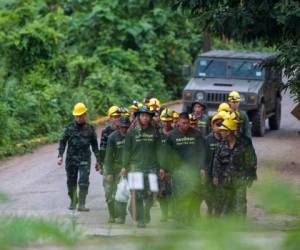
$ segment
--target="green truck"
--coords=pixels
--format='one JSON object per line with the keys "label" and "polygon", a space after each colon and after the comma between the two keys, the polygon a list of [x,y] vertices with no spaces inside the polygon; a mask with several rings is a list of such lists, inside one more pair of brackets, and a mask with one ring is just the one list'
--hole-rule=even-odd
{"label": "green truck", "polygon": [[275,53],[250,52],[240,52],[220,50],[212,50],[199,55],[196,59],[192,72],[189,65],[183,65],[183,73],[185,77],[190,79],[183,91],[183,111],[190,111],[192,103],[197,100],[203,102],[207,107],[207,112],[210,117],[216,113],[219,104],[227,101],[228,94],[233,90],[238,91],[241,95],[241,104],[240,108],[246,111],[252,124],[252,134],[255,136],[264,136],[266,127],[265,128],[266,118],[268,121],[270,130],[277,130],[280,128],[281,112],[281,104],[282,70],[277,61],[277,57]]}

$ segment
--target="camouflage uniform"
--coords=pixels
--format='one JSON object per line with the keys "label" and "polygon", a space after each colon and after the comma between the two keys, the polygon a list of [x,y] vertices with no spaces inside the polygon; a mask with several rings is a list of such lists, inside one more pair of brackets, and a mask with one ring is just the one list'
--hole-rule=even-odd
{"label": "camouflage uniform", "polygon": [[135,171],[144,172],[144,190],[140,191],[135,191],[136,219],[139,225],[144,225],[145,223],[149,223],[151,219],[150,214],[150,210],[153,204],[153,200],[152,193],[150,190],[148,180],[148,174],[153,173],[157,174],[158,168],[157,155],[157,151],[160,140],[160,136],[156,129],[151,126],[143,130],[138,124],[136,128],[130,128],[126,135],[125,142],[123,160],[123,166],[126,168],[126,172]]}
{"label": "camouflage uniform", "polygon": [[103,129],[101,133],[100,146],[100,163],[103,167],[104,164],[106,149],[109,135],[115,131],[115,129],[112,125],[108,125]]}
{"label": "camouflage uniform", "polygon": [[[79,204],[85,204],[85,200],[88,192],[91,158],[90,146],[99,162],[99,152],[98,148],[97,137],[94,127],[88,124],[84,124],[82,125],[78,124],[74,121],[65,128],[63,135],[59,143],[59,157],[63,156],[67,144],[66,168],[67,178],[68,193],[73,203],[77,203],[77,180],[79,185]],[[78,179],[78,173],[79,175],[79,182]]]}
{"label": "camouflage uniform", "polygon": [[203,188],[201,184],[200,173],[200,169],[205,169],[205,164],[206,146],[205,141],[200,132],[200,131],[194,128],[190,128],[184,135],[178,127],[177,129],[172,130],[167,137],[167,144],[170,149],[170,157],[172,160],[172,168],[171,172],[174,182],[175,216],[177,221],[184,223],[190,223],[194,217],[199,215],[200,209],[200,204],[203,199]]}
{"label": "camouflage uniform", "polygon": [[221,142],[221,139],[217,138],[215,134],[212,131],[206,138],[207,149],[208,151],[206,157],[207,155],[206,171],[205,169],[206,174],[205,193],[205,201],[207,205],[209,214],[217,213],[217,211],[215,211],[215,196],[218,195],[217,192],[216,188],[213,184],[213,165],[214,157],[219,146]]}
{"label": "camouflage uniform", "polygon": [[246,194],[247,188],[256,178],[256,170],[257,160],[255,151],[249,138],[245,137],[238,137],[235,146],[231,150],[227,141],[222,141],[214,157],[213,176],[219,180],[218,192],[222,192],[221,199],[218,200],[218,210],[223,212],[225,214],[233,214],[245,216],[247,212],[247,203]]}
{"label": "camouflage uniform", "polygon": [[118,218],[125,220],[126,212],[126,207],[127,203],[123,203],[115,201],[115,196],[118,182],[120,178],[119,175],[122,168],[122,159],[123,151],[125,140],[125,136],[123,136],[117,131],[115,131],[109,135],[106,149],[105,158],[104,164],[105,176],[112,175],[114,179],[110,182],[106,181],[104,182],[105,188],[105,195],[110,217],[111,219]]}

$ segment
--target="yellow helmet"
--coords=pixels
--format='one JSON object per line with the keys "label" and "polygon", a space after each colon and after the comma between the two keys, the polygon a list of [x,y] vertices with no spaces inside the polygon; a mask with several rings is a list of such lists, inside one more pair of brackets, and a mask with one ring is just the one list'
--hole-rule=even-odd
{"label": "yellow helmet", "polygon": [[108,112],[108,116],[111,117],[116,116],[120,116],[121,114],[120,115],[120,110],[118,106],[113,106],[109,108]]}
{"label": "yellow helmet", "polygon": [[237,123],[236,121],[231,119],[231,118],[227,119],[224,120],[219,128],[220,130],[235,131],[237,130]]}
{"label": "yellow helmet", "polygon": [[211,123],[212,123],[217,120],[223,120],[228,119],[230,118],[230,114],[228,112],[224,111],[221,111],[219,112],[215,115],[212,117]]}
{"label": "yellow helmet", "polygon": [[173,119],[173,112],[169,109],[164,109],[161,114],[161,116],[160,114],[161,121],[165,122],[174,120]]}
{"label": "yellow helmet", "polygon": [[119,111],[121,116],[125,116],[129,117],[130,115],[129,111],[127,111],[129,110],[124,107],[120,107]]}
{"label": "yellow helmet", "polygon": [[179,114],[175,111],[173,111],[173,119],[178,119],[179,118]]}
{"label": "yellow helmet", "polygon": [[218,108],[218,112],[224,111],[229,112],[231,111],[231,109],[228,103],[221,103]]}
{"label": "yellow helmet", "polygon": [[189,119],[191,124],[195,124],[199,121],[198,120],[193,114],[189,114]]}
{"label": "yellow helmet", "polygon": [[228,97],[228,101],[231,102],[240,102],[240,96],[239,92],[235,91],[233,91],[229,93]]}
{"label": "yellow helmet", "polygon": [[74,106],[73,111],[74,112],[72,112],[74,116],[78,116],[82,115],[87,112],[88,109],[86,108],[85,104],[81,103],[78,103]]}
{"label": "yellow helmet", "polygon": [[230,118],[238,123],[243,123],[243,120],[241,116],[240,112],[231,112],[230,114]]}
{"label": "yellow helmet", "polygon": [[161,105],[160,106],[160,101],[156,98],[152,98],[149,100],[149,104],[148,104],[150,108],[151,111],[155,110],[159,110]]}
{"label": "yellow helmet", "polygon": [[136,101],[133,101],[133,103],[130,107],[131,111],[132,110],[138,111],[142,104]]}

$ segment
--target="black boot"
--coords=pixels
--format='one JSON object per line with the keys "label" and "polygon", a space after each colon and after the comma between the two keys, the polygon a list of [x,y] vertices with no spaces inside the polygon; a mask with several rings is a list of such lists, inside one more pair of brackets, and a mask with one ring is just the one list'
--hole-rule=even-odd
{"label": "black boot", "polygon": [[68,194],[70,198],[70,206],[67,208],[70,210],[75,210],[78,202],[77,191],[77,185],[72,184],[68,184]]}
{"label": "black boot", "polygon": [[163,197],[159,200],[161,212],[161,217],[160,221],[163,222],[167,222],[168,218],[168,201],[166,197]]}
{"label": "black boot", "polygon": [[108,223],[114,223],[115,221],[115,206],[114,201],[111,201],[107,202],[107,203],[109,214],[109,218]]}
{"label": "black boot", "polygon": [[86,197],[88,193],[88,186],[80,186],[79,193],[79,198],[78,211],[83,212],[89,212],[90,210],[90,209],[85,207]]}

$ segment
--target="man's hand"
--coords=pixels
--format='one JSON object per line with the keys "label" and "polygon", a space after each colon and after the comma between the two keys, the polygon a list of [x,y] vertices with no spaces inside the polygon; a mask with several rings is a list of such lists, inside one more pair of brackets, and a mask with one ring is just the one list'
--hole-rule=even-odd
{"label": "man's hand", "polygon": [[113,175],[108,175],[106,178],[106,179],[108,182],[112,182],[113,180]]}
{"label": "man's hand", "polygon": [[159,176],[161,180],[165,179],[165,171],[162,169],[160,169],[159,174]]}
{"label": "man's hand", "polygon": [[218,178],[214,177],[213,179],[213,183],[216,187],[219,183],[219,182]]}
{"label": "man's hand", "polygon": [[126,175],[126,169],[124,168],[122,168],[120,172],[120,176],[123,177]]}
{"label": "man's hand", "polygon": [[63,158],[61,155],[60,157],[58,157],[57,163],[60,167],[63,163]]}
{"label": "man's hand", "polygon": [[205,178],[205,171],[206,170],[202,169],[201,168],[200,173],[201,178]]}
{"label": "man's hand", "polygon": [[95,170],[98,171],[99,171],[100,175],[103,175],[103,168],[101,164],[97,162],[95,165]]}
{"label": "man's hand", "polygon": [[205,170],[203,169],[200,170],[201,183],[204,184],[205,184],[205,178],[206,178],[205,174]]}
{"label": "man's hand", "polygon": [[103,167],[97,162],[95,165],[95,170],[98,171]]}

